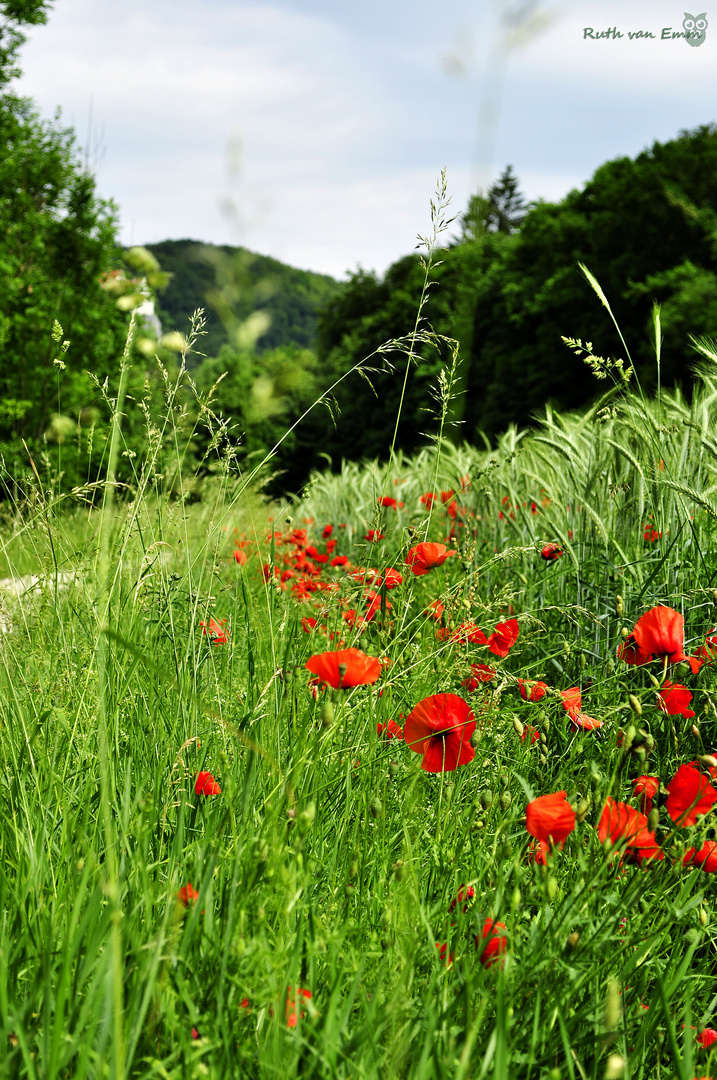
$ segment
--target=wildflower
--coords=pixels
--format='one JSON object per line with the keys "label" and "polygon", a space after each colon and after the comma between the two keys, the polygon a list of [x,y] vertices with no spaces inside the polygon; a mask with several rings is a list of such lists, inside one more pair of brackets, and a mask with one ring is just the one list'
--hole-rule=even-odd
{"label": "wildflower", "polygon": [[333,524],[327,524],[324,528],[322,532],[322,538],[325,540],[331,537],[333,530]]}
{"label": "wildflower", "polygon": [[403,576],[396,569],[388,568],[384,574],[385,589],[390,590],[402,584],[403,582]]}
{"label": "wildflower", "polygon": [[368,656],[358,649],[351,648],[346,650],[329,651],[310,657],[305,666],[310,671],[319,676],[320,680],[335,689],[348,689],[354,686],[372,684],[378,679],[381,673],[381,665],[379,660]]}
{"label": "wildflower", "polygon": [[318,624],[317,620],[312,617],[302,617],[301,622],[303,628],[306,633],[310,633],[317,628]]}
{"label": "wildflower", "polygon": [[600,728],[605,725],[603,721],[593,718],[582,712],[581,693],[579,687],[574,687],[560,692],[563,699],[564,706],[570,717],[571,722],[574,727],[589,730]]}
{"label": "wildflower", "polygon": [[312,996],[308,989],[298,988],[295,995],[290,985],[289,985],[287,989],[286,1016],[286,1022],[289,1028],[293,1028],[297,1026],[299,1018],[303,1019],[305,1014],[302,1008],[298,1010],[299,1015],[297,1017],[297,1000],[302,998],[310,1000]]}
{"label": "wildflower", "polygon": [[451,632],[445,627],[438,630],[437,635],[441,641],[450,636],[450,640],[459,642],[463,644],[469,643],[486,645],[487,639],[483,631],[474,623],[470,622],[461,624],[457,629]]}
{"label": "wildflower", "polygon": [[696,657],[701,659],[704,663],[709,664],[714,663],[717,658],[717,637],[713,636],[717,634],[717,629],[713,628],[709,632],[705,639],[704,643],[697,652]]}
{"label": "wildflower", "polygon": [[480,954],[480,962],[487,969],[498,961],[501,955],[507,947],[507,939],[505,935],[506,927],[502,922],[486,919],[481,936],[475,938],[476,948],[480,948],[484,941],[488,940]]}
{"label": "wildflower", "polygon": [[710,1028],[705,1028],[696,1036],[696,1040],[702,1049],[706,1049],[713,1045],[717,1040],[717,1030]]}
{"label": "wildflower", "polygon": [[463,698],[454,694],[440,694],[427,697],[417,704],[406,719],[404,727],[405,740],[414,752],[423,754],[422,768],[429,772],[453,771],[460,765],[469,763],[475,757],[475,750],[469,743],[476,726],[474,717],[469,705]]}
{"label": "wildflower", "polygon": [[442,504],[449,503],[453,498],[455,494],[454,489],[450,489],[446,491],[441,491],[440,496]]}
{"label": "wildflower", "polygon": [[636,643],[634,631],[628,635],[618,647],[617,652],[618,659],[629,665],[633,665],[640,666],[651,661],[653,657],[651,653],[644,650]]}
{"label": "wildflower", "polygon": [[659,789],[659,780],[657,777],[644,775],[632,780],[633,788],[633,795],[636,797],[640,796],[640,809],[643,814],[649,815],[652,805],[653,800]]}
{"label": "wildflower", "polygon": [[331,559],[330,565],[334,567],[345,567],[349,569],[351,565],[347,556],[338,555]]}
{"label": "wildflower", "polygon": [[370,529],[368,533],[364,535],[364,539],[370,542],[379,542],[385,538],[385,534],[381,533],[380,531],[375,529]]}
{"label": "wildflower", "polygon": [[195,890],[190,882],[189,882],[179,890],[176,895],[177,900],[185,907],[197,900],[200,894]]}
{"label": "wildflower", "polygon": [[444,612],[444,606],[440,599],[434,599],[424,611],[423,614],[437,621],[440,620]]}
{"label": "wildflower", "polygon": [[648,852],[657,849],[654,834],[648,828],[646,816],[624,803],[614,800],[608,795],[598,825],[598,837],[603,844],[608,838],[613,845],[626,841],[629,849],[643,849]]}
{"label": "wildflower", "polygon": [[439,543],[425,542],[420,543],[409,550],[406,559],[406,565],[410,566],[415,575],[424,575],[434,568],[443,564],[447,558],[456,555],[456,551],[447,549],[445,545]]}
{"label": "wildflower", "polygon": [[519,690],[522,698],[527,701],[534,702],[540,701],[545,695],[549,687],[544,681],[527,682],[519,678],[518,681]]}
{"label": "wildflower", "polygon": [[668,797],[664,806],[672,820],[682,827],[688,827],[695,824],[699,816],[705,815],[717,800],[717,793],[704,775],[691,765],[681,765],[671,782],[667,785]]}
{"label": "wildflower", "polygon": [[191,1037],[193,1040],[197,1040],[201,1037],[200,1036],[198,1029],[194,1025],[191,1029]]}
{"label": "wildflower", "polygon": [[541,553],[542,558],[547,561],[553,561],[563,555],[564,553],[556,543],[548,543],[543,546]]}
{"label": "wildflower", "polygon": [[468,909],[468,904],[467,902],[475,897],[475,890],[473,886],[460,885],[457,896],[451,903],[449,907],[449,912],[453,912],[458,903],[462,904],[461,910],[464,915]]}
{"label": "wildflower", "polygon": [[227,643],[229,639],[228,635],[225,630],[226,620],[222,620],[218,622],[211,616],[208,625],[203,622],[199,622],[202,628],[203,634],[208,635],[213,645],[216,646]]}
{"label": "wildflower", "polygon": [[540,732],[530,724],[525,724],[523,727],[523,731],[521,737],[523,742],[525,742],[530,735],[530,746],[540,739]]}
{"label": "wildflower", "polygon": [[711,840],[706,840],[699,851],[693,848],[688,849],[684,859],[685,864],[689,863],[693,863],[698,866],[706,873],[713,873],[717,871],[717,841]]}
{"label": "wildflower", "polygon": [[490,651],[503,659],[508,653],[517,640],[519,633],[519,626],[516,619],[511,619],[506,622],[498,623],[495,628],[494,632],[490,634],[487,640],[487,645]]}
{"label": "wildflower", "polygon": [[378,723],[377,726],[377,733],[380,738],[382,736],[386,739],[404,739],[404,734],[403,729],[394,720],[389,719],[386,724]]}
{"label": "wildflower", "polygon": [[567,837],[574,830],[576,817],[574,811],[567,800],[566,790],[538,797],[527,805],[525,819],[527,832],[541,843],[550,844],[555,847],[562,847]]}
{"label": "wildflower", "polygon": [[204,771],[200,771],[197,775],[195,783],[195,794],[209,796],[221,793],[221,788],[211,773]]}
{"label": "wildflower", "polygon": [[670,715],[682,715],[686,718],[695,717],[695,712],[689,709],[689,705],[692,699],[692,695],[688,688],[680,684],[674,684],[667,679],[659,693],[659,706],[662,711]]}
{"label": "wildflower", "polygon": [[446,968],[448,968],[454,963],[454,954],[449,951],[448,942],[444,943],[436,942],[436,947],[439,951],[439,958]]}
{"label": "wildflower", "polygon": [[244,565],[247,561],[247,556],[243,550],[239,549],[235,549],[233,552],[233,557],[239,566]]}
{"label": "wildflower", "polygon": [[478,687],[480,683],[492,680],[496,674],[495,670],[484,664],[471,664],[471,676],[462,681],[462,685],[466,687],[469,692],[475,691]]}
{"label": "wildflower", "polygon": [[634,640],[643,652],[653,654],[661,658],[667,657],[668,662],[675,663],[685,659],[683,650],[684,634],[684,619],[681,614],[666,606],[656,606],[641,616],[634,629]]}
{"label": "wildflower", "polygon": [[421,496],[419,500],[421,504],[425,506],[427,510],[430,510],[432,506],[436,499],[436,495],[432,492],[426,492]]}
{"label": "wildflower", "polygon": [[397,510],[404,507],[404,502],[399,502],[394,498],[386,496],[377,498],[378,505],[385,508],[391,508]]}

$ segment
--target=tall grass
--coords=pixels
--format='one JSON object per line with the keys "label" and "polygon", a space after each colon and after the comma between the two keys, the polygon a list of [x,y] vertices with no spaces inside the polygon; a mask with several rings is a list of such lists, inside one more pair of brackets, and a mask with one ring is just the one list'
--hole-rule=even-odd
{"label": "tall grass", "polygon": [[[616,648],[643,612],[660,603],[685,613],[686,651],[694,653],[717,620],[715,583],[717,352],[701,341],[702,369],[691,403],[663,388],[656,404],[624,388],[582,414],[548,413],[531,432],[509,430],[492,451],[438,441],[412,458],[395,452],[388,465],[346,463],[338,475],[316,475],[300,503],[270,507],[240,478],[230,453],[198,504],[156,482],[172,462],[159,447],[174,444],[175,463],[184,455],[171,385],[132,498],[111,502],[112,461],[104,509],[34,491],[25,503],[7,507],[0,554],[7,577],[39,576],[4,602],[10,627],[0,641],[0,911],[0,1075],[38,1077],[350,1077],[688,1080],[714,1070],[714,1054],[694,1042],[716,1009],[713,877],[680,861],[685,848],[715,834],[710,816],[691,830],[676,829],[662,810],[657,833],[667,858],[636,867],[604,850],[595,831],[606,797],[629,800],[632,777],[647,771],[667,784],[678,766],[715,748],[715,682],[712,666],[670,677],[690,685],[696,718],[666,715],[656,705],[663,666],[629,667],[617,660]],[[474,761],[451,772],[427,774],[405,742],[376,732],[437,692],[464,695],[477,719]],[[325,563],[319,579],[333,586],[300,599],[280,574],[309,543],[323,549],[329,523],[338,548],[357,567],[401,570],[404,583],[382,592],[375,619],[349,626],[342,613],[366,610],[366,584]],[[529,855],[524,808],[533,797],[565,789],[581,820],[562,849],[540,866]],[[312,690],[305,665],[310,655],[350,645],[388,661],[377,684],[344,691]],[[487,631],[512,615],[521,631],[507,658],[450,639],[461,623],[475,622]],[[458,554],[421,578],[404,565],[408,549],[425,538],[448,543]],[[573,731],[559,691],[581,685],[586,712],[605,721],[600,731]],[[507,948],[500,963],[480,963],[486,919],[504,923]],[[522,699],[517,679],[543,679],[551,688],[539,705]],[[496,674],[471,692],[464,685],[472,664],[488,662]],[[196,794],[198,773],[212,773],[222,792]],[[225,620],[227,640],[212,645],[209,619]],[[428,489],[456,493],[428,508],[419,499]],[[438,598],[445,605],[441,624],[423,613]],[[655,744],[648,761],[636,733],[640,726]],[[517,734],[528,723],[542,734],[535,744]],[[191,882],[199,896],[185,905],[179,892]],[[546,543],[564,552],[549,562],[540,556]],[[117,394],[115,433],[120,441],[122,402]],[[404,506],[376,507],[386,493]]]}

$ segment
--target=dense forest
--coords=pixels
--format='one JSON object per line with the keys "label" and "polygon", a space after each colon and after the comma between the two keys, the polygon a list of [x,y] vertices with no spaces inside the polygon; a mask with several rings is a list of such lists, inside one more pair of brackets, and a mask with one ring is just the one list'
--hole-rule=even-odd
{"label": "dense forest", "polygon": [[[9,92],[24,24],[45,20],[47,5],[39,0],[0,4],[7,23],[0,65],[0,453],[8,475],[27,469],[29,453],[54,485],[94,481],[103,475],[108,420],[131,311],[138,309],[132,346],[126,357],[129,394],[145,400],[147,413],[164,407],[165,375],[181,379],[176,398],[190,441],[186,461],[206,461],[215,436],[203,427],[209,393],[215,415],[226,417],[225,435],[237,463],[258,461],[292,429],[272,459],[272,491],[299,491],[314,466],[339,468],[342,459],[386,455],[401,403],[395,445],[412,452],[437,432],[441,407],[434,396],[440,377],[450,399],[443,420],[449,437],[474,443],[493,439],[511,424],[526,425],[550,403],[564,410],[586,405],[602,388],[590,367],[563,339],[579,339],[601,356],[633,365],[643,391],[652,392],[657,380],[652,309],[659,303],[662,339],[659,377],[663,386],[681,385],[689,395],[694,352],[689,336],[717,336],[717,126],[707,125],[601,166],[584,186],[555,203],[526,204],[510,166],[487,192],[476,192],[449,234],[441,234],[416,342],[408,343],[427,282],[421,254],[400,257],[382,276],[359,269],[344,284],[242,249],[178,239],[124,251],[118,243],[118,208],[97,196],[94,177],[83,168],[72,130],[40,118],[30,102]],[[125,480],[132,486],[132,460],[150,429],[127,422]],[[622,332],[625,344],[579,266],[596,275]],[[165,334],[160,341],[140,313],[146,300],[154,300]],[[185,349],[190,314],[205,308],[205,331]],[[452,366],[453,340],[458,343],[458,361]]]}

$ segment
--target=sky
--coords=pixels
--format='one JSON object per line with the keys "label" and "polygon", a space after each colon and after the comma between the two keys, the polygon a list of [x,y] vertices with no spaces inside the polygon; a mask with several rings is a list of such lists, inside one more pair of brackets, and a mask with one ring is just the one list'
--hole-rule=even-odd
{"label": "sky", "polygon": [[640,152],[717,118],[717,8],[699,47],[662,33],[682,30],[685,5],[665,0],[630,2],[596,0],[270,0],[56,0],[47,25],[29,28],[14,92],[33,98],[41,114],[50,119],[60,107],[63,125],[72,125],[101,195],[116,201],[125,245],[184,238],[244,246],[296,266],[343,278],[360,267],[381,273],[431,231],[430,203],[444,168],[453,215],[462,213],[472,192],[486,189],[510,163],[526,198],[555,200],[584,185],[602,162]]}

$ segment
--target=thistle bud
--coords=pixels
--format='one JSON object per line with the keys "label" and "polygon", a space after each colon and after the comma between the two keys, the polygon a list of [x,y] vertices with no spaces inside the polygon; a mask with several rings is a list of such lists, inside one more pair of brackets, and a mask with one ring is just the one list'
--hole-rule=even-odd
{"label": "thistle bud", "polygon": [[616,616],[621,617],[624,611],[624,604],[623,599],[618,593],[616,596],[615,610]]}
{"label": "thistle bud", "polygon": [[648,816],[647,825],[649,831],[654,832],[659,823],[659,809],[657,806],[653,806]]}
{"label": "thistle bud", "polygon": [[321,715],[321,723],[324,728],[328,728],[332,725],[334,718],[334,706],[331,700],[326,700],[322,706]]}
{"label": "thistle bud", "polygon": [[628,694],[628,699],[629,705],[633,712],[637,717],[641,717],[642,713],[642,707],[640,702],[636,696],[632,694]]}
{"label": "thistle bud", "polygon": [[522,738],[524,734],[524,726],[517,716],[512,716],[512,725],[514,730],[518,736]]}

